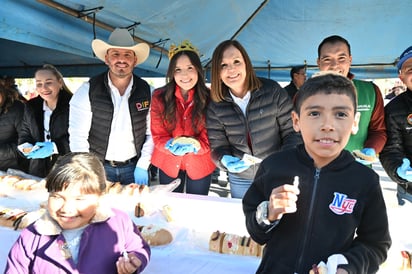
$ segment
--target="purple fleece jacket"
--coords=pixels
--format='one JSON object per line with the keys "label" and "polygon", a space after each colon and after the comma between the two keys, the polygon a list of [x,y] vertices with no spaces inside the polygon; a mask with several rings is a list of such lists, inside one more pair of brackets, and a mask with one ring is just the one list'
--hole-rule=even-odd
{"label": "purple fleece jacket", "polygon": [[116,262],[121,255],[122,251],[134,252],[138,258],[142,261],[142,265],[137,271],[137,273],[141,272],[146,266],[150,258],[150,247],[142,238],[139,231],[130,218],[125,212],[115,209],[104,209],[99,211],[84,231],[80,243],[78,261],[77,266],[74,262],[71,257],[66,259],[61,247],[65,240],[58,225],[46,213],[43,217],[24,229],[10,251],[7,262],[5,273],[82,273],[86,274],[103,273],[117,273]]}

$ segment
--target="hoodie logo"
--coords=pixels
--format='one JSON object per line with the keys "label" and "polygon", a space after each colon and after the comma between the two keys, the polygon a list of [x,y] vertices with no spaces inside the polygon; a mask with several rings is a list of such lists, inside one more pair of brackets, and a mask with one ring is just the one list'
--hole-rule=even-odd
{"label": "hoodie logo", "polygon": [[335,192],[334,193],[334,198],[332,202],[329,206],[332,212],[333,212],[338,215],[342,215],[346,213],[350,214],[351,213],[353,212],[353,209],[357,201],[356,199],[351,199],[347,198],[347,195],[341,193]]}
{"label": "hoodie logo", "polygon": [[410,114],[407,116],[407,120],[408,124],[412,125],[412,114]]}
{"label": "hoodie logo", "polygon": [[148,109],[150,104],[148,100],[140,102],[138,102],[136,103],[136,107],[138,111],[148,110],[146,109]]}

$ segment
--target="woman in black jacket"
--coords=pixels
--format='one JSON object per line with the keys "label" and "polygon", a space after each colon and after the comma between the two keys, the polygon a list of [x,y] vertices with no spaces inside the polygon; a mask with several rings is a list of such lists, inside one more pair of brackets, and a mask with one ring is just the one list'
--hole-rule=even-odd
{"label": "woman in black jacket", "polygon": [[5,171],[9,168],[17,169],[25,171],[26,164],[27,160],[19,155],[17,149],[18,137],[18,133],[20,129],[24,111],[24,104],[18,100],[18,93],[14,90],[0,82],[0,158],[0,170]]}
{"label": "woman in black jacket", "polygon": [[30,159],[29,173],[36,176],[45,177],[49,171],[59,155],[64,155],[70,151],[69,146],[68,121],[69,117],[69,104],[72,94],[65,84],[62,75],[54,66],[47,64],[35,72],[36,90],[39,95],[27,102],[22,125],[21,132],[19,139],[19,144],[26,143],[40,147],[25,155]]}
{"label": "woman in black jacket", "polygon": [[[212,150],[212,158],[220,169],[227,171],[230,184],[231,198],[242,198],[251,184],[259,165],[256,160],[262,160],[269,155],[282,149],[292,147],[301,142],[300,136],[293,131],[291,117],[292,103],[286,91],[276,82],[270,79],[258,78],[255,73],[248,54],[240,43],[234,40],[226,40],[218,45],[214,51],[212,59],[211,86],[211,101],[208,106],[207,113],[207,128],[209,140]],[[245,160],[244,155],[256,157],[250,161]]]}

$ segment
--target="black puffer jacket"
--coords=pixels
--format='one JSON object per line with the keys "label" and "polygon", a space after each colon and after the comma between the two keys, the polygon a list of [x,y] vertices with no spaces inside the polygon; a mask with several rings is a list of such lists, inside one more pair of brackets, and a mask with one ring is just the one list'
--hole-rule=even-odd
{"label": "black puffer jacket", "polygon": [[[59,152],[59,155],[54,155],[51,157],[43,159],[36,159],[30,160],[29,169],[30,174],[40,177],[45,177],[60,154],[63,155],[70,152],[68,127],[69,123],[69,104],[72,94],[61,90],[59,93],[57,105],[50,118],[50,124],[49,126],[51,141],[55,143]],[[22,144],[26,142],[33,144],[37,142],[44,142],[44,117],[43,104],[44,100],[39,96],[32,99],[27,102],[20,136],[19,137],[19,144]]]}
{"label": "black puffer jacket", "polygon": [[[281,149],[292,147],[301,142],[301,137],[294,132],[291,117],[292,103],[286,91],[276,82],[268,79],[260,78],[263,84],[261,88],[252,92],[245,116],[240,108],[233,100],[229,93],[224,100],[218,103],[214,102],[210,102],[207,111],[207,125],[208,135],[212,151],[212,157],[215,162],[221,169],[226,170],[226,168],[220,163],[220,159],[225,155],[230,155],[242,158],[244,153],[250,154],[262,159],[275,152]],[[254,165],[245,171],[236,175],[246,179],[253,179],[259,165]],[[248,132],[250,135],[251,148],[248,144]]]}
{"label": "black puffer jacket", "polygon": [[392,180],[400,184],[405,188],[407,187],[409,193],[412,193],[412,182],[409,182],[399,177],[396,172],[397,168],[402,164],[402,158],[408,158],[412,162],[412,91],[408,89],[406,92],[400,94],[390,101],[385,107],[385,120],[387,132],[387,141],[380,155],[380,160],[384,169]]}
{"label": "black puffer jacket", "polygon": [[[327,262],[328,257],[334,254],[342,254],[348,260],[348,264],[340,266],[352,274],[376,273],[379,267],[385,260],[391,244],[387,214],[378,175],[371,169],[355,161],[349,152],[345,150],[333,161],[320,169],[315,168],[313,161],[305,150],[303,145],[299,145],[297,148],[273,154],[267,158],[261,164],[254,181],[243,198],[243,208],[246,218],[246,226],[252,238],[260,244],[266,244],[262,260],[257,273],[308,273],[313,264],[317,264],[321,261]],[[269,200],[272,189],[285,184],[292,184],[295,176],[299,177],[299,193],[296,205],[298,210],[294,213],[284,214],[277,225],[268,232],[268,228],[262,228],[257,222],[255,217],[257,206],[263,201]]]}
{"label": "black puffer jacket", "polygon": [[0,106],[0,170],[5,171],[9,168],[18,169],[26,172],[25,167],[22,167],[20,163],[25,160],[19,154],[17,149],[18,137],[24,112],[24,104],[20,101],[15,101],[8,109],[6,113]]}

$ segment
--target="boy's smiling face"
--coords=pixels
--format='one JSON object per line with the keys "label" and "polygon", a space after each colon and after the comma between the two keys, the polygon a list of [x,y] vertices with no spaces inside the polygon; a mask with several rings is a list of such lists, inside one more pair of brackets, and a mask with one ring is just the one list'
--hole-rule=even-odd
{"label": "boy's smiling face", "polygon": [[337,158],[346,145],[351,134],[353,128],[357,126],[357,122],[355,118],[355,111],[352,102],[348,95],[332,94],[317,94],[307,98],[301,105],[300,115],[293,111],[292,114],[293,126],[296,132],[301,132],[306,150],[314,161],[316,167],[320,168],[328,164],[336,158]]}

